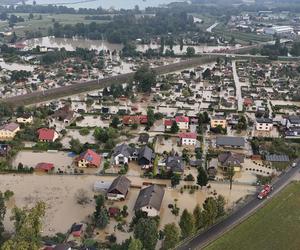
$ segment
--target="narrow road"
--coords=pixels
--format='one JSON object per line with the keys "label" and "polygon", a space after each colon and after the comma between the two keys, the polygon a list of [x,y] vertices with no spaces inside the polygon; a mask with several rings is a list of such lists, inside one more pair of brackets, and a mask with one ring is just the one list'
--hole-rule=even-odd
{"label": "narrow road", "polygon": [[[234,212],[228,217],[222,221],[213,226],[206,231],[196,236],[189,241],[184,243],[175,249],[179,250],[185,250],[189,249],[191,250],[202,249],[206,246],[243,221],[260,208],[266,203],[268,202],[268,199],[260,200],[255,196],[245,205],[241,208]],[[297,166],[289,169],[284,173],[273,183],[274,191],[270,194],[270,198],[274,196],[290,183],[294,176],[299,172],[300,168],[300,161],[298,161]]]}
{"label": "narrow road", "polygon": [[212,33],[212,30],[220,23],[217,22],[215,23],[206,29],[207,32]]}
{"label": "narrow road", "polygon": [[232,66],[233,76],[235,84],[236,90],[236,94],[238,109],[239,112],[242,112],[243,110],[243,101],[241,88],[242,86],[241,82],[240,82],[236,67],[236,60],[232,61]]}

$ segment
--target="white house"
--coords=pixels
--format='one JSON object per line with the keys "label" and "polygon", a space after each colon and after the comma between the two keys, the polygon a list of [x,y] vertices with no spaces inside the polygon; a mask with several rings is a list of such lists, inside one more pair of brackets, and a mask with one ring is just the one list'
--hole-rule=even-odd
{"label": "white house", "polygon": [[177,116],[176,115],[175,120],[180,130],[188,130],[189,128],[189,117],[183,116]]}
{"label": "white house", "polygon": [[273,128],[273,123],[272,119],[268,118],[259,118],[256,120],[256,124],[255,129],[258,131],[271,131]]}
{"label": "white house", "polygon": [[113,160],[115,165],[124,164],[128,164],[130,160],[138,159],[137,158],[137,150],[124,143],[115,148],[113,154]]}
{"label": "white house", "polygon": [[16,123],[23,124],[31,124],[33,121],[33,116],[31,115],[23,115],[19,117],[18,117],[16,121],[18,122]]}
{"label": "white house", "polygon": [[179,136],[180,140],[180,144],[184,146],[196,146],[197,138],[197,134],[195,133],[188,132],[184,133],[180,133]]}
{"label": "white house", "polygon": [[135,204],[134,209],[135,211],[140,210],[147,213],[148,216],[154,217],[159,215],[161,206],[165,191],[163,187],[158,185],[152,185],[141,189]]}

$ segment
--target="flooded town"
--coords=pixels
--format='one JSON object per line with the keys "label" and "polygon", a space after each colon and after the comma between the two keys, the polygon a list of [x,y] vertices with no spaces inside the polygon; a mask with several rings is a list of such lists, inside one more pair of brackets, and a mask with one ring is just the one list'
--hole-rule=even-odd
{"label": "flooded town", "polygon": [[227,247],[214,248],[214,243],[243,220],[258,212],[282,189],[299,179],[300,157],[300,46],[299,38],[300,12],[287,5],[271,8],[264,3],[214,0],[211,5],[199,0],[189,2],[155,1],[131,1],[125,6],[118,0],[100,6],[97,1],[67,1],[50,4],[38,1],[11,4],[0,0],[0,246],[0,250],[15,250],[128,249],[133,250],[182,249],[239,249]]}

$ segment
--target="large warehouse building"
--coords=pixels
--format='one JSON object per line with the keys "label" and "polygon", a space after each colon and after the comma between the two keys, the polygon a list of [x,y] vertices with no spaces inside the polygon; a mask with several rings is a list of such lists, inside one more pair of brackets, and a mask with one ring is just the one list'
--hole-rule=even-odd
{"label": "large warehouse building", "polygon": [[278,34],[279,35],[290,34],[294,32],[294,29],[292,27],[288,26],[275,26],[271,27],[268,27],[264,29],[265,34],[272,35]]}

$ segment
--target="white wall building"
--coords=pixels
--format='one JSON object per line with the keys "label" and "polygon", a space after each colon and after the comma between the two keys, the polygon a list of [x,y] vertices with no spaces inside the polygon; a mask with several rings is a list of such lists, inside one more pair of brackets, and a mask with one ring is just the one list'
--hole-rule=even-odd
{"label": "white wall building", "polygon": [[273,128],[273,121],[271,119],[267,118],[261,118],[256,120],[256,127],[255,127],[257,131],[271,131]]}

